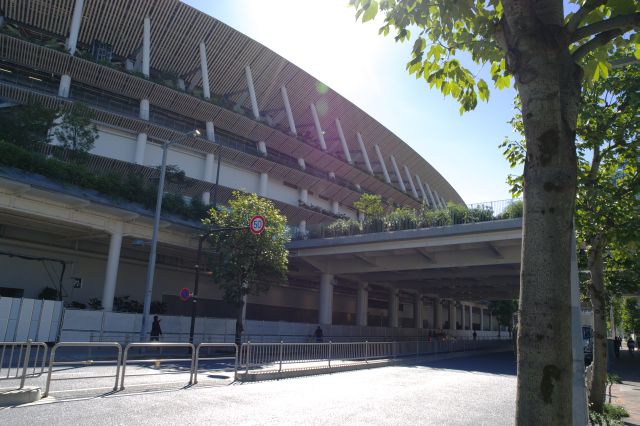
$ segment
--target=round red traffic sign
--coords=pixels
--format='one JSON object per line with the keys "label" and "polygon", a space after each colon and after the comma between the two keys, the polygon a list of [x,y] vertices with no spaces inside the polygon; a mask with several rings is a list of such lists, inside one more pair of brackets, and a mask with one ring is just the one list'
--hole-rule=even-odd
{"label": "round red traffic sign", "polygon": [[182,288],[179,294],[180,299],[183,301],[187,301],[189,298],[191,294],[189,289],[187,288]]}
{"label": "round red traffic sign", "polygon": [[250,231],[254,234],[261,234],[264,230],[266,222],[264,216],[260,215],[256,215],[251,218],[249,225]]}

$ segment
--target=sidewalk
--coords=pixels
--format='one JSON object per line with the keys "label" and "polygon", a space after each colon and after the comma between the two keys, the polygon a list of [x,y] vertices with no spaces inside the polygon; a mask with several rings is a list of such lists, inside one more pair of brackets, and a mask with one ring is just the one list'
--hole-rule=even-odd
{"label": "sidewalk", "polygon": [[[630,417],[624,418],[625,424],[632,425],[640,425],[640,351],[635,351],[633,357],[626,349],[626,345],[620,350],[620,359],[614,359],[614,366],[611,372],[619,375],[623,384],[614,384],[612,388],[612,403],[623,406],[629,413]],[[608,394],[606,400],[608,401]]]}

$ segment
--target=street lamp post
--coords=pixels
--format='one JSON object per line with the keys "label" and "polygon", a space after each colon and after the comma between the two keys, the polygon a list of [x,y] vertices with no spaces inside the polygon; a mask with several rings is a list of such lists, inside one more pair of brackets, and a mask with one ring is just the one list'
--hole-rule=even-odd
{"label": "street lamp post", "polygon": [[[153,281],[155,272],[157,245],[158,234],[164,186],[168,150],[169,146],[179,141],[175,140],[169,142],[165,142],[162,147],[162,160],[158,188],[153,227],[152,238],[149,256],[146,280],[144,303],[142,321],[140,332],[140,341],[144,341],[147,327],[147,318],[150,313],[150,309],[153,286]],[[190,135],[196,137],[201,134],[197,129],[184,134],[186,136]]]}

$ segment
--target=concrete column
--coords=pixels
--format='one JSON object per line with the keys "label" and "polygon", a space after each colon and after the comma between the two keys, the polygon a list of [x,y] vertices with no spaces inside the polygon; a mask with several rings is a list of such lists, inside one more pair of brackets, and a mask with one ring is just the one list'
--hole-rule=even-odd
{"label": "concrete column", "polygon": [[493,314],[489,313],[489,331],[493,331],[493,320],[492,315]]}
{"label": "concrete column", "polygon": [[319,320],[319,324],[328,325],[332,325],[332,315],[333,293],[333,274],[322,273],[320,281]]}
{"label": "concrete column", "polygon": [[69,38],[67,39],[66,48],[71,55],[75,55],[80,28],[81,23],[84,0],[76,0],[74,6],[71,21],[69,33]]}
{"label": "concrete column", "polygon": [[434,307],[434,328],[440,331],[443,327],[443,322],[442,301],[441,299],[436,297],[433,301]]}
{"label": "concrete column", "polygon": [[461,307],[461,324],[462,330],[465,330],[466,315],[465,310],[466,310],[466,306],[463,304]]}
{"label": "concrete column", "polygon": [[70,91],[71,79],[70,75],[64,74],[61,77],[59,87],[58,96],[61,97],[68,98],[69,96]]}
{"label": "concrete column", "polygon": [[299,228],[299,232],[304,235],[306,232],[306,220],[300,220],[298,228]]}
{"label": "concrete column", "polygon": [[286,87],[282,85],[281,89],[281,93],[285,110],[287,117],[291,133],[297,136],[297,132],[294,119],[291,108]]}
{"label": "concrete column", "polygon": [[306,204],[308,204],[308,190],[303,188],[300,188],[299,191],[299,200]]}
{"label": "concrete column", "polygon": [[347,143],[342,129],[341,124],[338,118],[336,118],[335,121],[336,128],[338,133],[339,140],[340,140],[344,155],[346,160],[349,164],[353,164],[353,163]]}
{"label": "concrete column", "polygon": [[142,99],[140,102],[140,109],[139,113],[140,119],[148,121],[150,116],[150,107],[149,100],[147,99]]}
{"label": "concrete column", "polygon": [[440,208],[446,208],[446,203],[444,203],[442,197],[441,198],[437,191],[434,190],[434,195],[436,199],[436,200],[440,206]]}
{"label": "concrete column", "polygon": [[363,156],[364,161],[365,163],[365,167],[368,172],[373,175],[373,171],[368,155],[367,151],[362,138],[361,134],[358,132],[356,135],[359,148]]}
{"label": "concrete column", "polygon": [[383,174],[386,182],[389,184],[391,183],[391,180],[385,163],[382,154],[378,145],[374,145],[374,149],[375,149],[378,160],[382,168]]}
{"label": "concrete column", "polygon": [[144,165],[146,145],[147,141],[147,133],[139,133],[137,136],[135,151],[134,160],[135,164]]}
{"label": "concrete column", "polygon": [[469,305],[469,329],[472,330],[473,330],[473,306],[471,305]]}
{"label": "concrete column", "polygon": [[258,141],[257,146],[258,150],[262,155],[267,156],[267,150],[266,143],[263,141]]}
{"label": "concrete column", "polygon": [[368,282],[360,282],[358,284],[356,304],[356,325],[361,326],[367,326],[368,316]]}
{"label": "concrete column", "polygon": [[427,191],[427,194],[429,198],[429,202],[431,206],[433,209],[437,209],[438,208],[438,204],[436,202],[432,192],[429,185],[425,181],[425,187]]}
{"label": "concrete column", "polygon": [[398,318],[399,298],[399,294],[398,290],[394,289],[390,289],[389,294],[389,306],[388,310],[389,322],[389,327],[396,328],[398,327]]}
{"label": "concrete column", "polygon": [[298,164],[301,170],[306,170],[306,164],[304,158],[298,158]]}
{"label": "concrete column", "polygon": [[268,174],[266,173],[260,173],[259,184],[259,191],[258,195],[262,197],[268,197]]}
{"label": "concrete column", "polygon": [[[209,182],[213,183],[214,159],[214,154],[207,153],[205,159],[205,165],[204,169],[203,180]],[[202,193],[202,202],[206,205],[210,204],[210,193],[211,192],[207,191]]]}
{"label": "concrete column", "polygon": [[397,180],[400,187],[403,192],[406,192],[406,187],[404,183],[403,179],[400,173],[395,157],[391,154],[390,158],[394,172],[395,175]]}
{"label": "concrete column", "polygon": [[408,167],[406,165],[402,166],[404,167],[405,174],[410,185],[410,187],[413,197],[417,199],[419,198],[418,194]]}
{"label": "concrete column", "polygon": [[329,179],[331,180],[335,180],[336,178],[335,172],[332,171],[328,173]]}
{"label": "concrete column", "polygon": [[206,131],[206,139],[212,142],[215,142],[215,130],[214,123],[211,121],[207,121],[206,123],[205,121]]}
{"label": "concrete column", "polygon": [[143,44],[142,67],[142,73],[148,78],[150,75],[150,21],[150,17],[145,17],[143,24]]}
{"label": "concrete column", "polygon": [[102,299],[102,305],[105,311],[109,312],[112,311],[115,292],[116,288],[120,254],[122,242],[124,224],[119,221],[111,234],[106,268]]}
{"label": "concrete column", "polygon": [[457,309],[455,305],[455,301],[450,301],[449,306],[449,330],[456,330],[457,314]]}
{"label": "concrete column", "polygon": [[201,72],[202,82],[203,95],[204,99],[210,99],[210,87],[209,82],[208,67],[206,53],[206,48],[204,42],[199,43],[199,51]]}
{"label": "concrete column", "polygon": [[423,327],[423,306],[422,295],[418,293],[418,294],[415,295],[414,308],[414,314],[415,328],[422,329]]}
{"label": "concrete column", "polygon": [[480,331],[484,331],[484,309],[480,308]]}
{"label": "concrete column", "polygon": [[337,214],[339,213],[339,202],[335,200],[334,199],[331,203],[331,209],[332,213]]}
{"label": "concrete column", "polygon": [[365,220],[365,216],[364,213],[359,211],[357,215],[358,220],[362,222],[363,221]]}
{"label": "concrete column", "polygon": [[326,151],[327,149],[326,143],[324,137],[324,133],[322,129],[317,111],[315,104],[311,103],[310,108],[319,141],[320,146],[323,151]]}
{"label": "concrete column", "polygon": [[421,197],[423,201],[423,202],[427,202],[427,196],[424,187],[420,178],[416,173],[415,178],[417,183],[420,190]]}
{"label": "concrete column", "polygon": [[252,109],[253,114],[256,120],[260,119],[260,114],[257,101],[251,70],[249,66],[245,66],[245,74],[247,86],[249,93]]}

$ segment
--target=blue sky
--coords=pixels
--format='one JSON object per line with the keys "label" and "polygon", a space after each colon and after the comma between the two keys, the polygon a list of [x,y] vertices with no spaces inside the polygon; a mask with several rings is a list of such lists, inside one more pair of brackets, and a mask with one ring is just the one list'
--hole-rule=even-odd
{"label": "blue sky", "polygon": [[[396,44],[391,37],[383,37],[376,34],[381,21],[363,24],[355,21],[354,9],[347,7],[348,0],[185,0],[185,2],[218,19],[263,44],[297,65],[357,105],[401,138],[439,171],[454,187],[467,203],[490,201],[511,198],[504,179],[512,172],[498,147],[506,136],[512,137],[513,133],[508,122],[513,114],[513,89],[501,91],[493,90],[489,102],[480,104],[475,111],[460,116],[457,102],[430,89],[423,79],[417,80],[405,71],[412,44]],[[481,76],[489,73],[487,69],[476,69]]]}

